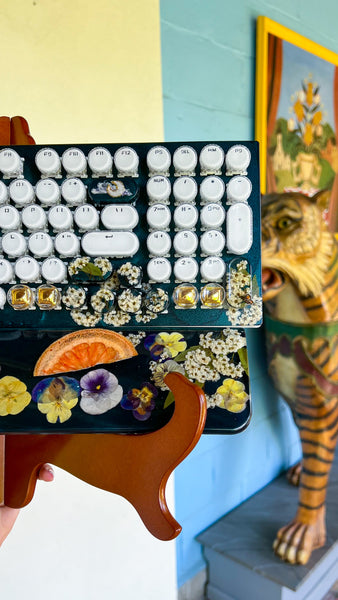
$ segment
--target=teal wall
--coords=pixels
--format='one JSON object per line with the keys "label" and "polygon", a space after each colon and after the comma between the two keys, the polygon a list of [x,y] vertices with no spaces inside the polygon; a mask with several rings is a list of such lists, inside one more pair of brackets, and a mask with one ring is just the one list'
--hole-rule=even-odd
{"label": "teal wall", "polygon": [[[161,0],[161,25],[165,139],[169,140],[254,140],[255,29],[257,15],[265,15],[338,53],[338,0],[247,0]],[[179,587],[205,566],[200,545],[194,539],[197,534],[268,483],[283,470],[298,459],[300,451],[298,437],[288,409],[278,397],[267,378],[264,356],[264,339],[261,331],[253,331],[248,337],[253,408],[253,419],[247,430],[235,436],[203,436],[196,448],[175,472],[176,502],[176,516],[184,529],[177,542],[177,566]]]}

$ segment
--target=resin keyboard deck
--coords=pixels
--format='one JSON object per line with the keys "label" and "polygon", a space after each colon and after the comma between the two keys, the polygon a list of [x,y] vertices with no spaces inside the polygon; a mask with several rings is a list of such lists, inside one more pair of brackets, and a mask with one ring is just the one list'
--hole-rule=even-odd
{"label": "resin keyboard deck", "polygon": [[254,142],[181,143],[139,144],[124,145],[110,144],[0,147],[0,325],[2,329],[71,330],[97,326],[126,332],[137,329],[217,329],[227,327],[258,327],[261,323],[260,200],[259,185],[258,145]]}

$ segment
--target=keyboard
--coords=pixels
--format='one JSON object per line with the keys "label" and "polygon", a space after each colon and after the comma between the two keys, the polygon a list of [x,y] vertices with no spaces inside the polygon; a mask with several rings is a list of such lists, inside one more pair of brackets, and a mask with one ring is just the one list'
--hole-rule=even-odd
{"label": "keyboard", "polygon": [[0,149],[0,226],[1,230],[0,289],[1,327],[39,327],[41,323],[45,329],[86,327],[105,326],[127,330],[139,325],[146,328],[209,327],[256,327],[262,323],[260,264],[260,205],[257,143],[160,144],[52,146],[20,146]]}
{"label": "keyboard", "polygon": [[[0,339],[4,342],[0,354],[1,375],[11,375],[14,368],[31,387],[43,375],[35,370],[41,356],[63,336],[83,335],[83,340],[96,339],[100,332],[121,336],[137,349],[137,356],[122,355],[114,367],[127,382],[132,360],[139,377],[152,366],[152,382],[156,381],[156,364],[178,356],[182,362],[189,348],[198,349],[206,367],[211,355],[217,358],[217,347],[231,348],[227,341],[237,339],[238,359],[233,371],[248,390],[248,373],[243,352],[245,336],[244,328],[261,326],[262,315],[260,239],[261,235],[258,143],[254,142],[216,142],[45,145],[0,147]],[[250,418],[249,401],[244,410],[222,411],[222,419],[211,417],[206,432],[240,430]],[[6,432],[26,430],[35,431],[46,431],[35,413],[30,420],[25,409],[26,420],[6,414],[0,426]],[[126,424],[124,411],[111,423],[96,419],[95,431],[130,431],[135,426]],[[73,419],[73,425],[61,425],[62,418],[57,418],[52,431],[85,431],[94,425]],[[147,431],[151,420],[130,410],[139,422],[137,431]],[[209,405],[219,411],[222,401],[210,393]],[[74,378],[80,366],[70,362],[66,375]],[[163,409],[158,414],[150,428],[162,425]],[[164,384],[152,396],[163,397]],[[224,367],[217,374],[232,372]],[[70,342],[65,347],[68,353],[73,347]]]}

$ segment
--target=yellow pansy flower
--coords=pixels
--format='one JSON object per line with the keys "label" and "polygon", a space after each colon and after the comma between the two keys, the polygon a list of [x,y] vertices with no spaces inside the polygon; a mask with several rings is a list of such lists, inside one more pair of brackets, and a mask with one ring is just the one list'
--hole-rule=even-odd
{"label": "yellow pansy flower", "polygon": [[243,411],[249,396],[245,391],[245,387],[243,383],[230,378],[223,380],[223,385],[216,389],[216,394],[222,397],[217,402],[218,407],[226,409],[231,412],[237,413]]}
{"label": "yellow pansy flower", "polygon": [[47,421],[54,424],[59,420],[60,423],[63,423],[71,417],[71,410],[78,402],[78,393],[61,378],[54,378],[45,390],[42,392],[37,405],[40,412],[46,415]]}
{"label": "yellow pansy flower", "polygon": [[15,377],[9,376],[5,376],[0,379],[0,416],[15,415],[21,412],[31,402],[31,396],[29,392],[27,392],[27,388],[25,384]]}
{"label": "yellow pansy flower", "polygon": [[176,332],[172,333],[161,332],[156,336],[156,340],[157,344],[162,345],[165,347],[172,357],[174,357],[185,350],[187,346],[187,344],[184,340],[181,333]]}

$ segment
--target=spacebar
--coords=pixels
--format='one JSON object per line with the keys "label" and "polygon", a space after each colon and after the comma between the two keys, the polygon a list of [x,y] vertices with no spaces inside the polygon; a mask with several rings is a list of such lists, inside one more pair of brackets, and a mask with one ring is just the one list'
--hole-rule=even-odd
{"label": "spacebar", "polygon": [[134,233],[130,232],[102,231],[93,231],[85,234],[82,238],[81,243],[83,251],[89,256],[98,257],[98,256],[111,257],[127,257],[135,255],[139,248],[139,242],[138,238]]}

